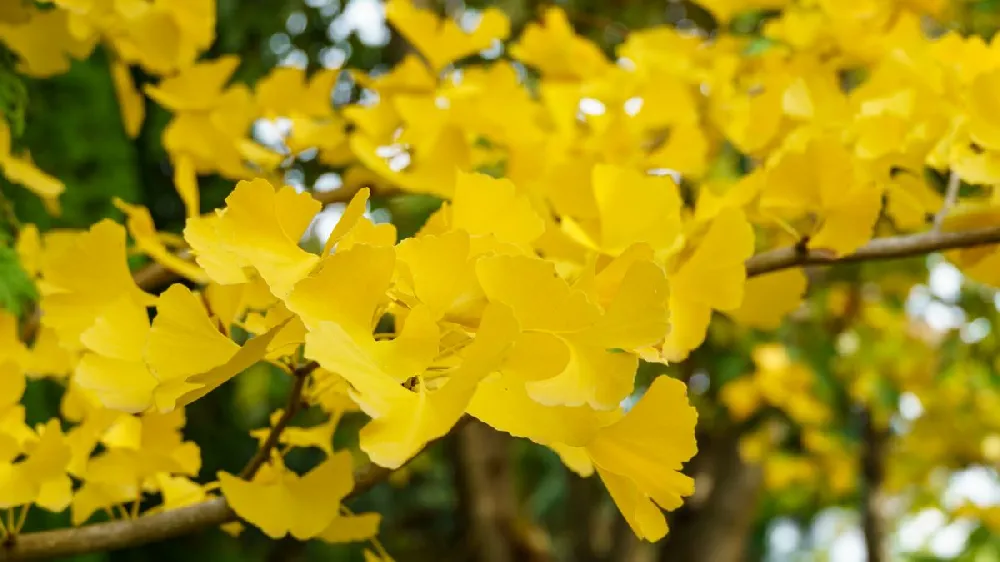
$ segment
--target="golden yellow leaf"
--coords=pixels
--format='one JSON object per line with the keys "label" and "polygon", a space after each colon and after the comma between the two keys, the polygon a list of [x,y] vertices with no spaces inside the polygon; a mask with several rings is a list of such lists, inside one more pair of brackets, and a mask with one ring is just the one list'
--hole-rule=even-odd
{"label": "golden yellow leaf", "polygon": [[425,58],[434,72],[439,72],[450,63],[483,50],[491,46],[494,41],[506,39],[510,31],[510,24],[505,14],[497,8],[488,8],[482,14],[479,22],[474,31],[467,33],[453,20],[441,20],[430,11],[417,8],[408,0],[390,0],[386,6],[386,18]]}

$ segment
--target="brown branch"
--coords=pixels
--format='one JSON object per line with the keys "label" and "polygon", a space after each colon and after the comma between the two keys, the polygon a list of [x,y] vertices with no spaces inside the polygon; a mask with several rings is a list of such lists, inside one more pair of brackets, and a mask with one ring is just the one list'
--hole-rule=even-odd
{"label": "brown branch", "polygon": [[[193,533],[239,519],[230,508],[224,498],[218,497],[200,503],[133,519],[87,525],[80,527],[29,533],[17,536],[13,543],[0,548],[0,561],[37,559],[70,556],[93,552],[109,551],[139,546]],[[347,499],[363,494],[388,478],[392,471],[375,465],[368,465],[355,475],[355,485]]]}
{"label": "brown branch", "polygon": [[285,407],[281,415],[254,456],[240,473],[240,477],[249,481],[270,458],[271,451],[278,445],[282,433],[299,410],[303,403],[303,392],[307,378],[319,365],[314,360],[293,371],[294,382]]}
{"label": "brown branch", "polygon": [[[12,543],[6,544],[0,549],[0,561],[42,559],[116,550],[134,547],[178,537],[237,520],[237,516],[230,508],[224,498],[218,497],[200,503],[133,519],[87,525],[79,527],[29,533],[18,535]],[[355,485],[347,499],[362,495],[387,479],[393,471],[370,463],[355,473]]]}
{"label": "brown branch", "polygon": [[926,232],[918,234],[878,238],[873,240],[853,253],[838,257],[826,250],[803,250],[793,247],[782,248],[761,253],[754,256],[747,261],[747,276],[753,277],[789,268],[810,265],[830,265],[834,264],[895,259],[918,256],[946,250],[968,248],[1000,243],[1000,226],[955,232]]}
{"label": "brown branch", "polygon": [[152,515],[142,516],[136,519],[115,521],[72,528],[22,534],[0,549],[0,560],[23,560],[71,556],[90,552],[116,550],[189,534],[233,520],[237,518],[223,498],[214,498],[204,502]]}

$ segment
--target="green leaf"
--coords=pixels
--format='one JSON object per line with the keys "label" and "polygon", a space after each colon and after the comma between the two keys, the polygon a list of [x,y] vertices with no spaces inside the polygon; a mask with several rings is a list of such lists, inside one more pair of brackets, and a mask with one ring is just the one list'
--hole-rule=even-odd
{"label": "green leaf", "polygon": [[38,297],[36,288],[32,280],[21,266],[17,253],[11,247],[0,247],[0,307],[18,316],[31,307]]}

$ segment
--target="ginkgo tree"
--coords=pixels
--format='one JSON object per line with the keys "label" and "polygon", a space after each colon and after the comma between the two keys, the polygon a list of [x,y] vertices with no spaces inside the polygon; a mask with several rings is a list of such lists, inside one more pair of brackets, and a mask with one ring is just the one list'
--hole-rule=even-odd
{"label": "ginkgo tree", "polygon": [[[1,325],[0,506],[6,508],[2,557],[49,557],[131,547],[219,525],[232,534],[253,526],[269,538],[364,544],[366,560],[390,560],[379,538],[381,513],[351,511],[344,503],[390,478],[433,443],[472,422],[549,449],[572,473],[600,480],[635,537],[653,543],[668,535],[669,513],[696,499],[702,485],[685,466],[698,452],[699,438],[723,420],[740,431],[739,457],[762,467],[767,489],[821,488],[833,504],[859,489],[859,472],[886,493],[919,484],[940,464],[1000,461],[998,366],[972,348],[945,353],[942,340],[894,305],[921,281],[911,268],[887,265],[850,281],[806,268],[937,254],[983,287],[1000,285],[1000,116],[994,109],[1000,86],[1000,48],[945,27],[958,9],[945,1],[823,2],[786,0],[698,1],[716,27],[711,35],[668,24],[633,30],[610,51],[577,33],[563,8],[545,7],[517,33],[501,8],[467,9],[461,19],[406,0],[385,2],[385,19],[407,46],[385,71],[277,66],[250,84],[234,79],[242,59],[213,48],[218,22],[214,1],[11,1],[0,8],[0,39],[18,76],[42,82],[91,57],[104,57],[125,136],[140,137],[151,107],[168,116],[159,138],[185,219],[181,232],[157,229],[152,212],[137,201],[113,200],[122,222],[107,217],[84,228],[40,230],[7,205],[12,291],[39,297],[28,310],[10,298]],[[188,407],[264,363],[290,381],[287,403],[253,434],[259,446],[242,471],[203,475],[201,451],[213,443],[193,442],[184,432]],[[32,191],[56,217],[67,187],[33,160],[19,139],[32,125],[12,101],[0,123],[0,168],[9,183]],[[738,376],[711,375],[718,389],[692,400],[687,393],[703,348],[746,357]],[[22,401],[28,380],[51,379],[61,389],[59,415],[34,424]],[[416,228],[402,236],[384,202],[418,195],[437,203]],[[333,191],[285,185],[291,171],[314,165],[340,179]],[[23,533],[26,516],[32,508],[70,513],[70,528]],[[905,432],[892,424],[901,392],[919,395],[927,413]],[[835,338],[838,354],[818,368],[799,352],[818,331]],[[202,186],[222,179],[230,190],[219,209],[205,204]],[[285,459],[300,448],[320,451],[310,469],[294,470]],[[961,428],[963,453],[946,439],[930,450],[927,436],[946,437],[942,423]],[[317,217],[334,204],[342,208],[335,226],[317,235]],[[958,514],[996,521],[996,512],[963,505]],[[862,410],[863,436],[851,435],[851,410]],[[277,122],[278,139],[261,138],[259,124]],[[334,91],[345,83],[352,96],[334,104]],[[317,423],[302,426],[297,416],[308,409]],[[355,447],[333,439],[351,430]],[[869,560],[878,561],[880,545],[869,543]]]}

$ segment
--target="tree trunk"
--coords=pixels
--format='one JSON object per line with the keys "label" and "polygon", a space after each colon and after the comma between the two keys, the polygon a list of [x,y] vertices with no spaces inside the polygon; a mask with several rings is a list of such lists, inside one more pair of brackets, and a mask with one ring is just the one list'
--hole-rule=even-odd
{"label": "tree trunk", "polygon": [[513,538],[517,508],[509,461],[509,436],[496,432],[480,422],[473,420],[460,429],[458,439],[461,475],[460,485],[464,486],[463,495],[468,518],[467,523],[474,545],[472,549],[475,560],[482,562],[517,562]]}
{"label": "tree trunk", "polygon": [[758,498],[762,488],[762,474],[759,466],[746,464],[739,457],[739,432],[733,427],[719,434],[698,439],[702,448],[691,464],[696,481],[696,493],[672,518],[670,532],[659,548],[659,562],[741,562],[747,558],[748,541],[757,511]]}
{"label": "tree trunk", "polygon": [[864,444],[861,458],[863,482],[862,505],[862,524],[868,562],[882,562],[889,559],[885,550],[885,522],[882,511],[881,485],[884,478],[884,446],[886,438],[885,432],[876,426],[869,410],[864,410],[862,414]]}

